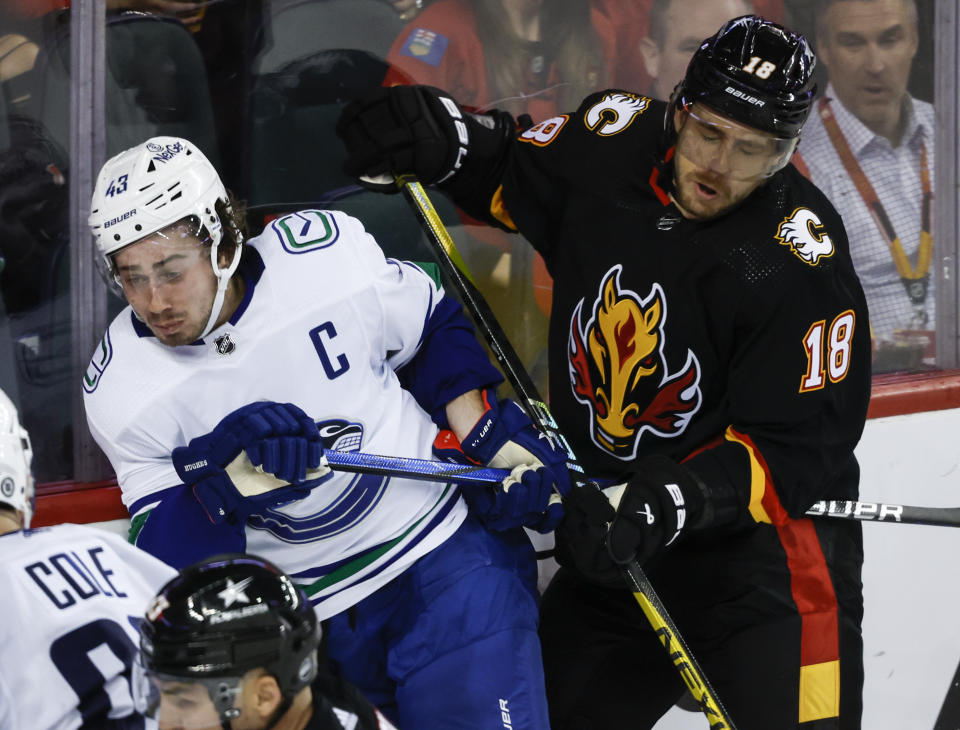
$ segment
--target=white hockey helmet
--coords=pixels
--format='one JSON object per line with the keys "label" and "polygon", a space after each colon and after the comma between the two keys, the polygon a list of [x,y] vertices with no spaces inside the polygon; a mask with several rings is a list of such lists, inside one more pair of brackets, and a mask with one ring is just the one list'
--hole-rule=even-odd
{"label": "white hockey helmet", "polygon": [[110,265],[109,257],[122,248],[188,216],[195,215],[206,229],[215,248],[222,239],[223,227],[216,209],[218,199],[228,204],[227,193],[214,167],[197,147],[185,139],[173,137],[154,137],[111,158],[101,168],[95,187],[88,221],[96,240],[99,251]]}
{"label": "white hockey helmet", "polygon": [[[211,266],[218,280],[218,290],[203,337],[212,329],[221,309],[227,284],[240,262],[242,235],[232,219],[222,221],[217,210],[218,201],[232,218],[228,194],[216,170],[199,148],[186,139],[174,137],[154,137],[111,158],[101,168],[94,190],[88,221],[109,276],[119,288],[111,256],[122,248],[192,215],[209,236]],[[237,246],[229,266],[220,269],[217,251],[223,238],[224,225],[230,226]]]}
{"label": "white hockey helmet", "polygon": [[20,423],[17,410],[10,398],[0,389],[0,505],[8,506],[23,513],[23,528],[29,528],[34,506],[34,486],[31,467],[33,453],[28,433]]}

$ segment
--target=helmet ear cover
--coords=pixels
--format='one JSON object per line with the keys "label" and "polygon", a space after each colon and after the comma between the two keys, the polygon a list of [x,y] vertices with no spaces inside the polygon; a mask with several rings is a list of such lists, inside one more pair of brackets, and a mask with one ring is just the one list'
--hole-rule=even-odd
{"label": "helmet ear cover", "polygon": [[29,528],[35,505],[35,487],[31,469],[33,453],[29,434],[20,422],[17,409],[6,393],[0,390],[0,505],[22,513],[22,528]]}
{"label": "helmet ear cover", "polygon": [[687,108],[697,102],[702,102],[719,113],[746,125],[782,138],[798,137],[812,106],[816,91],[813,73],[816,66],[816,58],[805,38],[778,25],[755,16],[744,16],[726,22],[716,34],[703,42],[690,61],[684,78],[673,93],[665,121],[669,131],[673,131],[673,111],[678,105]]}

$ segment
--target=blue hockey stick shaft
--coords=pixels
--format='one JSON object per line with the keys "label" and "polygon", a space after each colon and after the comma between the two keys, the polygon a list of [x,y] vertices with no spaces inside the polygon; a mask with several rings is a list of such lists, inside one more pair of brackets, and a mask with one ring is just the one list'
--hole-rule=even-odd
{"label": "blue hockey stick shaft", "polygon": [[508,470],[467,464],[460,464],[405,457],[388,456],[356,452],[325,450],[324,456],[330,468],[335,471],[362,473],[426,481],[449,482],[465,485],[498,485],[511,474]]}

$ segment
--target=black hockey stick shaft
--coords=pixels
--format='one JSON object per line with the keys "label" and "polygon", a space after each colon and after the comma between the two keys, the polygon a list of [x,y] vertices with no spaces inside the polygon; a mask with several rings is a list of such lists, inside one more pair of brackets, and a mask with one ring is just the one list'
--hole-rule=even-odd
{"label": "black hockey stick shaft", "polygon": [[810,516],[865,521],[921,525],[960,527],[960,507],[949,508],[923,507],[897,504],[861,501],[824,500],[814,504],[806,513]]}
{"label": "black hockey stick shaft", "polygon": [[933,730],[956,730],[960,725],[960,664],[957,669],[952,679],[938,717],[934,726]]}
{"label": "black hockey stick shaft", "polygon": [[[473,317],[509,381],[533,421],[540,429],[565,447],[568,456],[567,465],[572,483],[577,487],[583,487],[588,481],[583,470],[524,366],[483,296],[468,278],[465,267],[454,243],[421,184],[413,177],[397,176],[397,183],[418,216],[443,270]],[[623,574],[627,584],[694,698],[709,721],[711,730],[731,729],[735,727],[705,675],[692,655],[665,607],[638,563],[634,562],[624,566]]]}

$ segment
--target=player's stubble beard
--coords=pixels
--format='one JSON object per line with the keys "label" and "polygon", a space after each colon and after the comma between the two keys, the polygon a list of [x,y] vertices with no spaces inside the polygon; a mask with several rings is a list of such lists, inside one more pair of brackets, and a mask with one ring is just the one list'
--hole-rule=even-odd
{"label": "player's stubble beard", "polygon": [[173,347],[190,344],[198,339],[202,331],[202,325],[198,326],[192,326],[186,330],[181,327],[170,335],[166,335],[155,326],[152,326],[148,321],[148,325],[156,338],[162,344],[166,346]]}
{"label": "player's stubble beard", "polygon": [[[146,322],[151,331],[160,343],[169,347],[174,347],[191,344],[199,338],[209,318],[213,305],[214,297],[211,293],[206,305],[198,310],[187,307],[184,311],[164,313],[147,317]],[[173,324],[179,321],[182,322],[176,330],[168,334],[160,328],[166,324]]]}
{"label": "player's stubble beard", "polygon": [[[720,217],[738,206],[760,185],[762,181],[745,182],[731,181],[729,177],[699,168],[680,154],[674,157],[674,175],[672,199],[684,217],[693,220],[706,221]],[[698,183],[708,186],[714,190],[716,194],[714,198],[707,200],[698,195],[697,188]]]}
{"label": "player's stubble beard", "polygon": [[[191,344],[199,339],[210,317],[216,292],[216,278],[211,276],[213,282],[210,291],[206,293],[207,301],[201,311],[195,314],[188,305],[184,311],[173,314],[166,313],[145,319],[147,325],[158,341],[167,346],[174,347]],[[246,286],[242,277],[235,275],[230,279],[225,297],[213,329],[223,325],[236,310],[245,294]],[[175,331],[168,335],[157,329],[164,323],[170,323],[183,319],[183,324]],[[222,267],[227,263],[221,262]]]}

